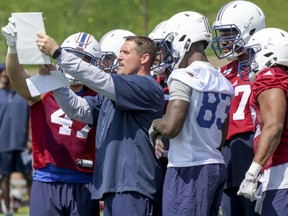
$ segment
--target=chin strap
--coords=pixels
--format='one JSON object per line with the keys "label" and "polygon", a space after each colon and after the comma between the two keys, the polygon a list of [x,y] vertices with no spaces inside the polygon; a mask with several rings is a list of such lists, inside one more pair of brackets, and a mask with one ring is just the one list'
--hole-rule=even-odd
{"label": "chin strap", "polygon": [[250,72],[248,76],[249,76],[249,80],[251,81],[255,81],[256,77],[256,73],[254,72]]}
{"label": "chin strap", "polygon": [[271,67],[273,64],[277,63],[277,57],[273,57],[273,58],[265,63],[266,68],[267,67]]}

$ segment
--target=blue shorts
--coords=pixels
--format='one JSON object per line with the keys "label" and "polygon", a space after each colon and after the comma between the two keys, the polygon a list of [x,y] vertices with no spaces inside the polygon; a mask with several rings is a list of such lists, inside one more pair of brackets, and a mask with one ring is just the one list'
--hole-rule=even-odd
{"label": "blue shorts", "polygon": [[62,216],[66,215],[75,216],[99,216],[99,201],[93,200],[91,198],[91,193],[92,183],[50,183],[40,182],[34,180],[32,184],[32,188],[30,198],[30,216]]}
{"label": "blue shorts", "polygon": [[121,215],[130,216],[136,216],[134,215],[141,216],[159,216],[161,215],[160,211],[160,207],[156,205],[154,201],[153,201],[147,197],[136,192],[125,192],[121,193],[111,193],[105,194],[104,199],[104,215],[107,216]]}
{"label": "blue shorts", "polygon": [[32,172],[32,160],[29,160],[27,161],[26,155],[24,151],[15,150],[15,151],[4,152],[0,152],[0,174],[4,175],[8,175],[12,173],[13,172],[20,172],[24,174],[28,174]]}
{"label": "blue shorts", "polygon": [[218,216],[220,203],[221,203],[222,195],[226,178],[226,170],[224,164],[205,164],[207,165],[202,165],[190,167],[168,167],[165,178],[163,192],[163,202],[162,211],[164,216],[171,216],[180,215],[182,216],[201,215]]}
{"label": "blue shorts", "polygon": [[261,216],[286,216],[288,215],[288,189],[279,189],[277,190],[270,190],[263,192],[262,197],[263,195],[263,200],[262,211]]}

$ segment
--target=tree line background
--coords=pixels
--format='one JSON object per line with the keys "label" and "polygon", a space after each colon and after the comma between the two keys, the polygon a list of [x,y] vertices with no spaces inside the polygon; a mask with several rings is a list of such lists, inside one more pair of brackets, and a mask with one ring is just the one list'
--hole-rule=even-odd
{"label": "tree line background", "polygon": [[[0,27],[5,26],[12,12],[43,12],[45,18],[45,22],[46,33],[51,36],[60,44],[68,36],[74,33],[81,31],[87,32],[93,35],[99,41],[102,35],[111,30],[117,28],[121,28],[129,30],[138,35],[148,35],[157,24],[162,21],[167,19],[176,13],[182,11],[190,10],[199,12],[207,16],[211,26],[218,12],[225,3],[230,2],[229,0],[149,0],[46,0],[0,0]],[[266,16],[266,21],[267,27],[274,27],[281,28],[288,31],[287,19],[288,5],[287,0],[251,0],[263,10]],[[4,62],[7,48],[2,34],[0,40],[0,62]],[[208,49],[208,55],[213,55],[212,51]],[[245,10],[242,15],[245,16]]]}

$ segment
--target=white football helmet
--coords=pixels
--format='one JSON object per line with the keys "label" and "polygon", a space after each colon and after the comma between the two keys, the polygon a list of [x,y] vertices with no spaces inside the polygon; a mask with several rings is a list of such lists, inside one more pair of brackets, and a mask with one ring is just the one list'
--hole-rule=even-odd
{"label": "white football helmet", "polygon": [[271,67],[275,64],[282,65],[288,67],[288,34],[286,31],[276,28],[265,28],[255,33],[250,39],[248,43],[244,46],[244,50],[249,56],[249,60],[244,60],[239,62],[238,70],[240,75],[243,80],[248,76],[250,81],[254,81],[258,73],[264,69]]}
{"label": "white football helmet", "polygon": [[173,61],[172,69],[177,69],[187,51],[190,49],[191,44],[196,42],[203,41],[207,41],[206,49],[211,45],[212,37],[211,30],[207,18],[201,14],[197,12],[191,11],[185,11],[176,14],[169,18],[165,24],[164,30],[165,41],[172,44],[172,49],[169,53],[171,57],[167,58],[168,62]]}
{"label": "white football helmet", "polygon": [[167,20],[163,20],[165,21],[162,21],[158,24],[156,26],[148,36],[150,38],[153,40],[157,48],[157,56],[155,61],[152,67],[150,72],[152,76],[157,75],[163,74],[166,70],[167,69],[172,72],[172,67],[171,67],[173,63],[172,61],[169,62],[167,61],[170,55],[170,50],[172,50],[171,43],[168,43],[165,41],[164,30]]}
{"label": "white football helmet", "polygon": [[165,25],[165,24],[167,21],[168,20],[164,20],[157,24],[150,34],[147,36],[153,40],[163,40],[164,36],[163,37],[163,32]]}
{"label": "white football helmet", "polygon": [[[72,35],[66,38],[62,44],[61,47],[67,51],[81,58],[87,62],[97,66],[100,64],[101,58],[101,51],[100,46],[97,40],[90,34],[83,32],[79,32],[77,33]],[[64,72],[66,77],[71,85],[80,84],[82,83],[80,82],[70,75]]]}
{"label": "white football helmet", "polygon": [[118,66],[118,62],[117,57],[119,56],[120,50],[125,41],[125,37],[130,36],[135,36],[135,34],[127,30],[121,29],[115,29],[108,32],[101,37],[100,41],[100,45],[102,52],[102,69],[108,72],[112,72],[116,70]]}
{"label": "white football helmet", "polygon": [[[211,46],[216,55],[220,59],[225,58],[229,60],[235,60],[241,52],[243,47],[248,41],[253,34],[259,30],[265,28],[265,16],[262,10],[256,5],[248,1],[237,0],[226,4],[222,7],[218,13],[215,21],[212,27],[216,35],[213,39],[212,46]],[[224,31],[226,33],[223,35]]]}

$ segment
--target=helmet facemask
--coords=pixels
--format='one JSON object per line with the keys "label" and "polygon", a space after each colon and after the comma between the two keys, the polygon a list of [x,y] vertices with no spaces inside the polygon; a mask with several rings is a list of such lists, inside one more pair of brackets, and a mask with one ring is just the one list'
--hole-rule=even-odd
{"label": "helmet facemask", "polygon": [[219,59],[223,59],[225,58],[231,61],[232,60],[236,59],[242,52],[242,48],[245,44],[245,43],[241,36],[241,32],[240,31],[236,25],[223,25],[221,26],[214,26],[213,28],[216,36],[213,38],[211,47],[218,58]]}
{"label": "helmet facemask", "polygon": [[260,51],[261,50],[261,46],[259,44],[255,44],[255,45],[247,47],[244,48],[245,55],[247,56],[247,59],[238,62],[238,73],[241,79],[245,81],[254,81],[258,72],[259,72],[259,66],[256,61],[255,58],[256,53]]}
{"label": "helmet facemask", "polygon": [[114,73],[116,72],[119,65],[119,63],[117,57],[114,52],[102,52],[101,66],[99,67],[103,70],[108,73]]}
{"label": "helmet facemask", "polygon": [[178,60],[179,59],[179,55],[178,52],[173,49],[172,46],[171,42],[172,42],[174,38],[172,34],[168,34],[164,39],[154,39],[154,43],[156,44],[157,50],[157,57],[155,62],[151,68],[154,74],[163,74],[167,69],[170,73],[172,71],[175,64]]}

